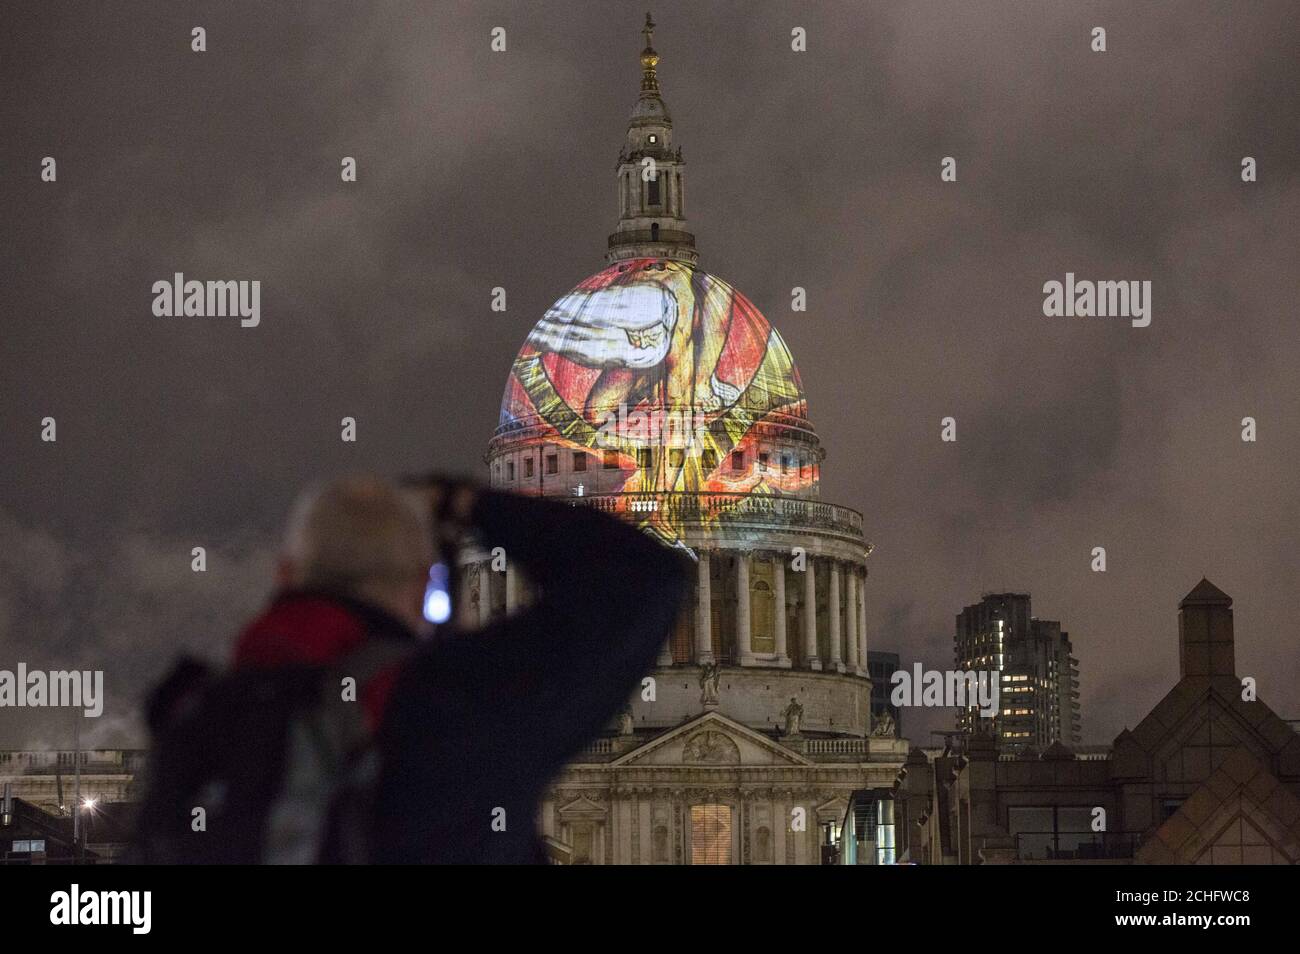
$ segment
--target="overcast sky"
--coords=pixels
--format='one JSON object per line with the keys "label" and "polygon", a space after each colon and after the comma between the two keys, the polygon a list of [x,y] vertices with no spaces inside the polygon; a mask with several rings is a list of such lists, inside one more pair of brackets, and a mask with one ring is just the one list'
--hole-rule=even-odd
{"label": "overcast sky", "polygon": [[[1258,677],[1261,697],[1284,717],[1300,718],[1300,666],[1295,619],[1300,522],[1298,362],[1300,31],[1294,4],[934,2],[901,3],[655,3],[661,84],[687,164],[687,211],[705,266],[745,292],[780,330],[796,357],[824,446],[823,499],[862,510],[870,541],[869,643],[934,668],[951,667],[953,615],[988,589],[1031,591],[1037,616],[1062,620],[1081,662],[1084,741],[1105,742],[1142,718],[1178,678],[1176,603],[1205,575],[1235,598],[1238,673]],[[105,669],[111,699],[89,738],[106,745],[143,740],[131,716],[137,697],[182,648],[219,657],[267,593],[274,539],[297,488],[324,472],[447,469],[478,475],[514,353],[550,303],[598,268],[617,215],[615,162],[638,87],[643,3],[15,3],[0,34],[0,447],[0,667]],[[151,284],[178,271],[192,278],[261,280],[261,323],[153,316]],[[1043,284],[1070,271],[1082,278],[1152,281],[1152,322],[1043,317]],[[71,744],[69,713],[2,711],[0,746]],[[950,719],[907,715],[914,743]],[[340,157],[357,157],[359,182],[340,182]],[[208,548],[208,572],[190,572],[191,547]],[[339,441],[341,417],[358,419],[357,443]],[[807,288],[808,312],[790,312],[791,287]],[[940,182],[942,157],[957,158],[958,182]],[[957,418],[957,443],[940,442],[942,417]],[[1242,157],[1257,158],[1258,182],[1241,182]],[[1107,28],[1107,52],[1090,50],[1091,27]],[[490,311],[492,287],[507,288],[508,311]],[[192,27],[207,29],[207,53],[190,51]],[[790,51],[793,27],[807,28],[808,52]],[[492,27],[507,29],[507,52],[489,50]],[[1107,572],[1090,571],[1092,547],[1106,547]],[[57,182],[40,181],[42,157],[57,159]],[[39,440],[45,416],[57,419],[57,443]],[[1258,441],[1240,440],[1244,416],[1258,420]]]}

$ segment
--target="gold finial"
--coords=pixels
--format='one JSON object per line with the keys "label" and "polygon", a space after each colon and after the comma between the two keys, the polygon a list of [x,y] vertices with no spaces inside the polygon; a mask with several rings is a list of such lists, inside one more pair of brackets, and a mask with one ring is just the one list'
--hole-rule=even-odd
{"label": "gold finial", "polygon": [[655,27],[651,14],[647,12],[645,25],[642,30],[646,43],[645,48],[642,52],[640,59],[643,69],[643,76],[641,87],[643,91],[658,92],[656,69],[659,57],[652,45],[653,32]]}

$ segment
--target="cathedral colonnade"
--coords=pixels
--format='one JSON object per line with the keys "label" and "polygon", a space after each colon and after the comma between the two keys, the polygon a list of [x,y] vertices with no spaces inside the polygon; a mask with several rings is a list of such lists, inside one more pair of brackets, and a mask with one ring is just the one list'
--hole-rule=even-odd
{"label": "cathedral colonnade", "polygon": [[[725,666],[790,668],[867,676],[866,569],[862,561],[809,554],[800,558],[775,550],[719,547],[697,551],[696,585],[660,655],[659,666],[697,666],[713,662]],[[483,625],[524,605],[532,588],[511,566],[507,554],[471,553],[461,567],[458,618],[465,626]]]}

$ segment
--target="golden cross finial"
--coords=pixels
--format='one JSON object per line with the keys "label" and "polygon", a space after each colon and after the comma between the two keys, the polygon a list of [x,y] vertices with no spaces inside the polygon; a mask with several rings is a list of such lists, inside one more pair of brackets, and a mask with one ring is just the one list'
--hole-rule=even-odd
{"label": "golden cross finial", "polygon": [[642,31],[646,39],[646,46],[640,57],[643,73],[641,86],[642,92],[657,93],[659,89],[655,70],[660,57],[652,46],[652,38],[655,25],[649,12],[647,12],[645,26]]}

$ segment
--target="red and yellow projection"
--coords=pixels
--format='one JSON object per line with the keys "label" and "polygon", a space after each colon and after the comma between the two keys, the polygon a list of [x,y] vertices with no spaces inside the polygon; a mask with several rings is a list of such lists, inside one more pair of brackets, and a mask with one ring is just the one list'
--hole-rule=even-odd
{"label": "red and yellow projection", "polygon": [[[758,466],[760,431],[771,437],[775,425],[807,429],[806,404],[797,370],[784,342],[754,305],[726,282],[682,262],[640,259],[617,263],[589,278],[555,303],[533,330],[516,359],[503,399],[500,435],[527,428],[529,441],[591,452],[594,467],[618,469],[618,494],[792,494],[808,488],[813,480],[813,466]],[[681,538],[666,508],[653,508],[642,523],[672,540]],[[644,499],[617,506],[634,511],[645,507]]]}

